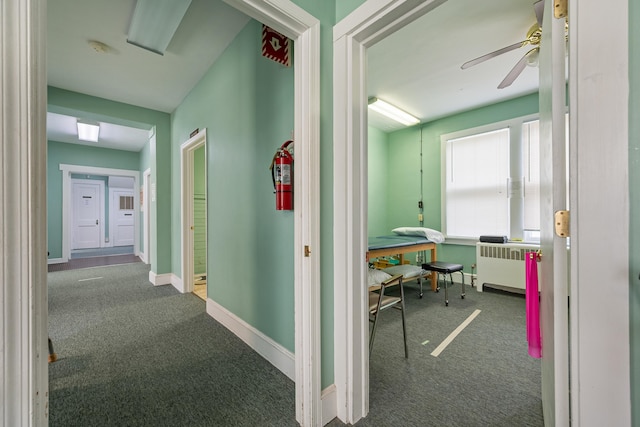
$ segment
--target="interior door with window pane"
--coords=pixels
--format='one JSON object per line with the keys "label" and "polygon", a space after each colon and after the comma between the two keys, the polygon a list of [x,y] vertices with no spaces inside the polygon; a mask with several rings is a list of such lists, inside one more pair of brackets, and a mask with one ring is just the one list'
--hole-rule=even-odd
{"label": "interior door with window pane", "polygon": [[565,18],[554,18],[554,3],[550,0],[545,0],[542,40],[540,50],[540,84],[539,88],[540,106],[540,231],[542,256],[540,282],[540,309],[542,344],[542,395],[545,426],[570,425],[569,398],[569,357],[568,288],[569,278],[567,248],[567,239],[556,235],[554,228],[554,212],[567,209],[566,184],[566,145],[565,122],[566,100],[566,62]]}
{"label": "interior door with window pane", "polygon": [[134,245],[134,216],[135,212],[134,205],[134,195],[132,190],[125,190],[119,189],[113,191],[113,198],[112,203],[114,203],[112,212],[114,212],[113,223],[109,226],[113,227],[113,246],[130,246]]}

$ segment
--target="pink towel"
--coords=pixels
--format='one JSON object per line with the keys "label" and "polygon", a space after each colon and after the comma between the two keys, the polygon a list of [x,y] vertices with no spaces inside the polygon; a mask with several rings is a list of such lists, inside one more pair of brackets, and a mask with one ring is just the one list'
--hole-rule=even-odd
{"label": "pink towel", "polygon": [[541,358],[542,354],[541,342],[540,321],[538,282],[537,261],[539,256],[534,252],[529,252],[526,257],[526,323],[528,347],[528,352],[531,357],[537,358]]}

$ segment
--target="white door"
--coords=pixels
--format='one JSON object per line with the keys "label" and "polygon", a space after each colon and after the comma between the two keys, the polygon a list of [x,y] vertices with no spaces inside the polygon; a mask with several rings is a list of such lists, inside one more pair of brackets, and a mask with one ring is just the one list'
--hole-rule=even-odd
{"label": "white door", "polygon": [[100,183],[74,182],[72,188],[73,208],[72,249],[76,249],[95,248],[100,247],[101,237],[101,232],[100,215],[102,207],[101,198]]}
{"label": "white door", "polygon": [[545,0],[542,38],[539,63],[540,69],[540,111],[541,245],[542,254],[540,282],[541,298],[542,370],[542,398],[545,426],[566,425],[570,424],[569,401],[569,354],[568,287],[569,279],[567,249],[568,240],[555,234],[554,225],[554,212],[568,210],[566,188],[566,136],[565,132],[566,94],[565,62],[566,53],[565,18],[554,18],[554,5],[552,0]]}
{"label": "white door", "polygon": [[134,243],[134,194],[132,190],[116,189],[112,191],[111,210],[112,214],[111,222],[113,241],[113,246],[132,246]]}

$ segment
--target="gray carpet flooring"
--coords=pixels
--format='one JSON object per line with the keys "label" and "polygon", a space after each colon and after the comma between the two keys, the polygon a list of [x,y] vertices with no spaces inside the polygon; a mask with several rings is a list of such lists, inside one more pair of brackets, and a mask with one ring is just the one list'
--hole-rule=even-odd
{"label": "gray carpet flooring", "polygon": [[[295,426],[295,390],[292,382],[205,313],[204,302],[192,294],[180,294],[170,286],[154,287],[148,282],[148,265],[137,264],[49,273],[50,334],[60,361],[50,365],[50,426]],[[404,359],[400,313],[394,310],[383,311],[370,362],[370,413],[357,426],[543,426],[540,393],[540,361],[527,356],[525,333],[525,302],[523,296],[496,292],[479,293],[468,286],[466,299],[459,299],[459,285],[451,289],[449,306],[445,307],[443,293],[426,292],[422,299],[417,297],[417,284],[407,284],[406,292],[410,359]],[[482,311],[437,358],[430,353],[475,310]],[[329,426],[344,425],[335,419]]]}
{"label": "gray carpet flooring", "polygon": [[[414,281],[405,286],[406,313],[408,334],[409,359],[404,358],[400,312],[392,309],[382,312],[370,360],[370,413],[355,426],[544,426],[541,399],[541,360],[531,358],[527,352],[524,296],[497,291],[478,292],[467,285],[465,299],[460,299],[460,284],[449,288],[449,307],[445,306],[443,289],[439,293],[425,292],[423,299],[418,298],[418,288]],[[474,310],[482,310],[437,358],[431,354]],[[330,426],[343,425],[335,420]]]}
{"label": "gray carpet flooring", "polygon": [[295,425],[295,392],[293,382],[206,314],[204,302],[193,294],[180,294],[171,286],[153,287],[148,281],[148,265],[133,264],[49,273],[49,329],[59,361],[49,365],[50,393],[50,426],[280,426]]}

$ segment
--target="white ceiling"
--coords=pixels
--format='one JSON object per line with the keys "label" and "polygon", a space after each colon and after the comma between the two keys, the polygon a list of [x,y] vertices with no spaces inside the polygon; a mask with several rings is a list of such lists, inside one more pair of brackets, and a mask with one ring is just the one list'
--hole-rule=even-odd
{"label": "white ceiling", "polygon": [[[48,5],[48,85],[169,113],[175,109],[247,22],[249,18],[219,0],[193,0],[165,55],[161,56],[126,43],[128,26],[136,0],[49,0]],[[449,0],[433,11],[369,49],[368,92],[397,106],[425,121],[537,91],[537,69],[528,67],[510,88],[498,90],[497,85],[528,48],[521,48],[465,70],[459,68],[466,61],[524,39],[527,29],[536,21],[531,0]],[[127,135],[127,127],[101,120],[101,140],[98,146],[138,151],[146,141],[147,129],[131,128],[131,135]],[[56,111],[48,115],[48,139],[82,144],[75,136],[75,118],[83,119],[81,111],[71,115]],[[110,46],[108,53],[99,53],[88,45],[94,39]],[[374,123],[375,117],[370,115],[371,122],[384,130],[393,130],[382,123]]]}
{"label": "white ceiling", "polygon": [[[528,66],[509,88],[497,89],[498,85],[517,62],[531,47],[523,47],[464,70],[460,68],[463,63],[525,39],[527,30],[537,21],[533,7],[534,0],[449,0],[429,13],[368,49],[368,95],[377,97],[393,104],[425,122],[460,112],[538,91],[538,68]],[[397,129],[403,126],[379,119],[379,115],[370,112],[370,122],[387,131]]]}

